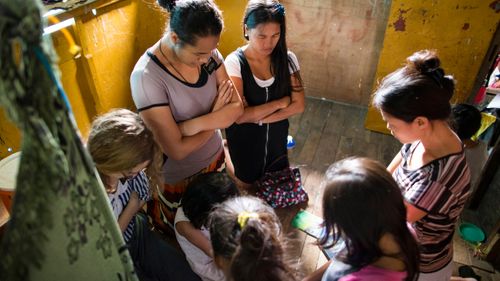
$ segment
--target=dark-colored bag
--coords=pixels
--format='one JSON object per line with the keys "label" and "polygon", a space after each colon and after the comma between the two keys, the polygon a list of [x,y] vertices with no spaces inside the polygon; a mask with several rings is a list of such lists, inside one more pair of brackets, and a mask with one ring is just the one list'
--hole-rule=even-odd
{"label": "dark-colored bag", "polygon": [[286,167],[285,169],[271,172],[266,172],[262,178],[256,182],[257,191],[256,195],[265,201],[274,208],[282,208],[308,201],[308,196],[302,185],[301,177],[299,169],[297,168]]}

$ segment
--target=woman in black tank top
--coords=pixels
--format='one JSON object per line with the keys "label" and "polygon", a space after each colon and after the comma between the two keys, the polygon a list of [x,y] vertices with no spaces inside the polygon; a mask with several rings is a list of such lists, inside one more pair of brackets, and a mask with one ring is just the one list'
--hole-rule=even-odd
{"label": "woman in black tank top", "polygon": [[304,109],[304,93],[296,59],[294,54],[288,51],[286,44],[286,35],[285,12],[283,5],[276,1],[269,1],[251,0],[247,5],[243,21],[244,27],[244,37],[248,40],[248,44],[235,51],[226,59],[228,72],[244,102],[245,109],[243,115],[230,127],[226,131],[229,152],[234,169],[235,176],[239,179],[240,186],[247,187],[263,176],[265,172],[285,169],[289,164],[287,155],[288,117],[301,113]]}

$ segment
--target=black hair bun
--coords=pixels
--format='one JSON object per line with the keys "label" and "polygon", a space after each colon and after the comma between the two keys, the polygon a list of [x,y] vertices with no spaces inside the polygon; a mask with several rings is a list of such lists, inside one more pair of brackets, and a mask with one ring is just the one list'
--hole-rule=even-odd
{"label": "black hair bun", "polygon": [[176,0],[157,0],[158,4],[163,8],[165,8],[168,12],[172,11],[175,6],[175,4]]}
{"label": "black hair bun", "polygon": [[421,73],[428,73],[437,70],[440,66],[440,60],[437,55],[435,51],[431,50],[422,50],[415,53],[407,58],[407,67],[415,70]]}

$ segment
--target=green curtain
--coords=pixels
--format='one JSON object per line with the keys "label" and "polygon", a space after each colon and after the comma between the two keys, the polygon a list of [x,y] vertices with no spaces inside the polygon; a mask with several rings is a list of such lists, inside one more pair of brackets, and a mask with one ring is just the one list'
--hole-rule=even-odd
{"label": "green curtain", "polygon": [[9,117],[22,130],[23,140],[21,145],[22,153],[11,217],[0,245],[0,280],[136,280],[132,262],[108,202],[107,196],[102,185],[95,175],[95,168],[77,133],[71,110],[59,82],[59,74],[54,63],[55,56],[49,36],[42,37],[43,25],[41,14],[41,2],[34,0],[0,0],[0,104],[7,112]]}

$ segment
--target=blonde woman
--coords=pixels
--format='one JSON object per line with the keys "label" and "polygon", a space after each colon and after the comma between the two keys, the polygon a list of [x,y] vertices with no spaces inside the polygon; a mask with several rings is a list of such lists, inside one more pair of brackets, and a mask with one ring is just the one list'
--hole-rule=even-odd
{"label": "blonde woman", "polygon": [[159,171],[161,164],[161,152],[155,141],[152,133],[137,114],[125,109],[114,110],[99,117],[93,122],[88,140],[87,147],[93,159],[99,174],[108,194],[110,203],[128,247],[140,280],[200,280],[191,270],[183,257],[169,245],[149,229],[145,215],[139,212],[142,207],[151,197],[151,187],[160,184],[159,177]]}

